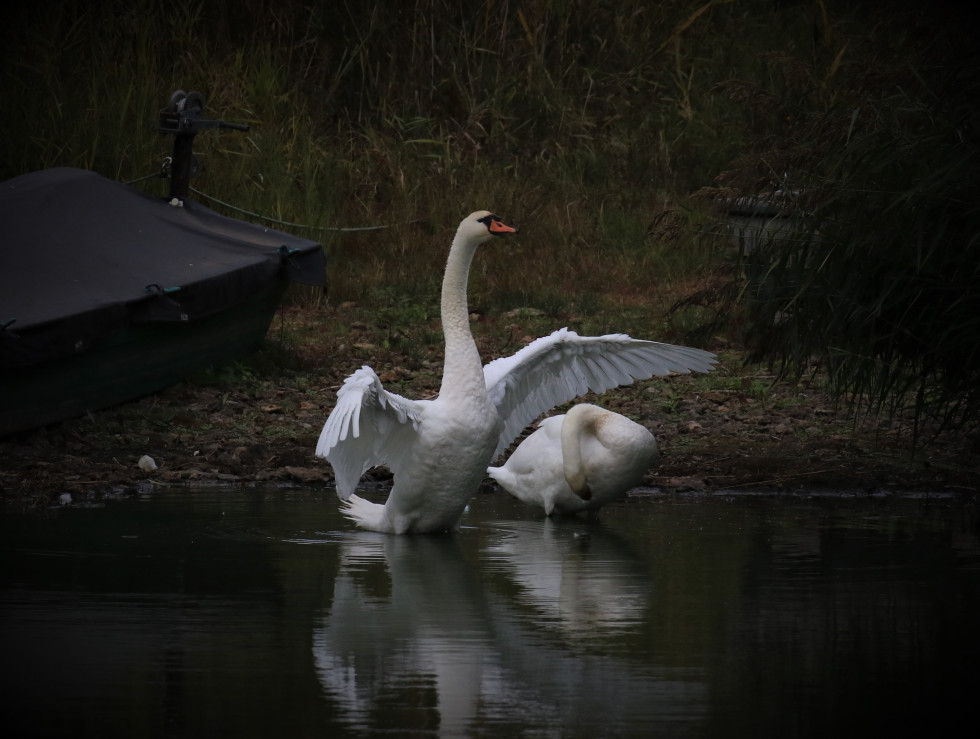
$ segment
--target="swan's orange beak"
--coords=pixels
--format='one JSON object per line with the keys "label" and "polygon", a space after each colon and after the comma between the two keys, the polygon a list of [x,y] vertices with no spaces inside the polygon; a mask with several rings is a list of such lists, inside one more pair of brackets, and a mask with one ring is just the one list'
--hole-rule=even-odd
{"label": "swan's orange beak", "polygon": [[491,219],[488,227],[490,232],[494,234],[511,233],[516,233],[517,229],[505,224],[498,218],[495,217]]}

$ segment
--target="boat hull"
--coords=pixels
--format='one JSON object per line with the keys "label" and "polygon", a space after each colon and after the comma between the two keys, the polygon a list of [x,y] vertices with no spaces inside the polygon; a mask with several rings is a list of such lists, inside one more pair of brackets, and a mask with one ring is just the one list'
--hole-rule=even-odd
{"label": "boat hull", "polygon": [[289,280],[281,279],[267,285],[246,301],[213,315],[189,323],[150,323],[129,327],[85,352],[25,368],[0,370],[0,435],[8,435],[79,416],[148,395],[180,382],[202,370],[248,356],[261,346]]}

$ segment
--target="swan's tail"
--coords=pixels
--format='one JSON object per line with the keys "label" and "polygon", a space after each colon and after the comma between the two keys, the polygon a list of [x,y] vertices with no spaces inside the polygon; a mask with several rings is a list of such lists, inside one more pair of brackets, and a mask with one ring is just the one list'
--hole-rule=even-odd
{"label": "swan's tail", "polygon": [[361,528],[384,533],[393,533],[393,529],[387,516],[385,506],[368,501],[352,493],[347,500],[341,502],[340,507],[341,513]]}
{"label": "swan's tail", "polygon": [[502,488],[513,495],[513,491],[516,485],[515,475],[503,465],[499,467],[488,467],[486,471],[488,475]]}

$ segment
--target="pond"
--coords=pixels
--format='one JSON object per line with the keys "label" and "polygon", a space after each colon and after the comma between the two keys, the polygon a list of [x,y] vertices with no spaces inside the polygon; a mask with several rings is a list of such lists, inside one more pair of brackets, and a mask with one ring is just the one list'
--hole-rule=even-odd
{"label": "pond", "polygon": [[93,508],[70,506],[41,513],[0,515],[0,659],[3,665],[4,729],[8,736],[270,736],[795,737],[937,733],[962,721],[973,724],[979,659],[980,551],[977,503],[948,496],[753,494],[668,494],[649,490],[603,510],[601,521],[547,520],[501,492],[478,495],[456,535],[396,537],[356,531],[339,515],[333,490],[163,490]]}

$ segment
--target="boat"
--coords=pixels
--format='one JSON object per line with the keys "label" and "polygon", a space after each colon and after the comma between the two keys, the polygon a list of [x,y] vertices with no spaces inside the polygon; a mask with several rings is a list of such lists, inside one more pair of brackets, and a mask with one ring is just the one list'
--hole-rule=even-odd
{"label": "boat", "polygon": [[244,357],[260,346],[290,282],[326,285],[326,262],[320,243],[222,215],[190,199],[152,197],[89,170],[61,167],[28,173],[0,184],[0,437],[25,431],[158,392],[208,367]]}

